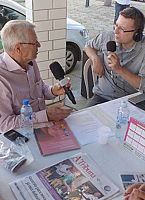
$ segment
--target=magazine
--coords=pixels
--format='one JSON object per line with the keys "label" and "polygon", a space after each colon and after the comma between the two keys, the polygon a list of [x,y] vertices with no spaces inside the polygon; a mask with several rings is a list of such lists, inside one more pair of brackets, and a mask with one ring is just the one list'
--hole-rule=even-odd
{"label": "magazine", "polygon": [[145,173],[121,173],[120,176],[121,181],[123,190],[125,190],[129,187],[135,183],[139,182],[144,183],[145,183]]}
{"label": "magazine", "polygon": [[108,199],[113,199],[112,195],[117,195],[119,192],[119,188],[113,184],[113,183],[99,168],[94,161],[90,158],[88,154],[83,153],[79,153],[69,158],[51,166],[41,170],[22,179],[10,183],[10,186],[17,200],[37,200],[35,199],[44,200],[71,200],[75,199],[82,200],[88,199],[93,200],[101,199],[99,200]]}
{"label": "magazine", "polygon": [[80,147],[72,132],[71,131],[64,120],[60,120],[62,121],[55,122],[53,126],[49,127],[42,127],[38,129],[35,129],[34,134],[35,132],[35,137],[37,141],[40,151],[43,156],[56,153],[80,148]]}

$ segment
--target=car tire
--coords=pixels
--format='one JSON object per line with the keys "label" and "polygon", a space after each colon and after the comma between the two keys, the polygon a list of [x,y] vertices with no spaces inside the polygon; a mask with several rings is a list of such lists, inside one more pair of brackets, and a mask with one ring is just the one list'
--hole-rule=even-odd
{"label": "car tire", "polygon": [[70,73],[74,68],[77,62],[77,54],[76,50],[73,46],[69,45],[67,45],[66,48],[66,67],[65,68],[66,74]]}

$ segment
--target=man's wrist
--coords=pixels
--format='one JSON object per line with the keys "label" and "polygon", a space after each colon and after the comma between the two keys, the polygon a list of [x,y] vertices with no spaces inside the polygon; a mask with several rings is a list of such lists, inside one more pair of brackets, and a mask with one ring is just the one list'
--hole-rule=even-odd
{"label": "man's wrist", "polygon": [[118,70],[116,70],[116,74],[117,72],[121,77],[121,74],[125,73],[123,71],[124,67],[121,66],[121,64],[118,68]]}
{"label": "man's wrist", "polygon": [[97,54],[94,56],[93,55],[92,62],[95,63],[98,61],[99,57]]}
{"label": "man's wrist", "polygon": [[56,97],[59,95],[54,94],[53,89],[54,86],[51,87],[51,93]]}

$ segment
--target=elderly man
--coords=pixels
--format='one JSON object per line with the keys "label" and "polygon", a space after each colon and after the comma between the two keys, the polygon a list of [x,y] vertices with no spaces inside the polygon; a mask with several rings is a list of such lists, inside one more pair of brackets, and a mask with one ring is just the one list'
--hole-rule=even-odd
{"label": "elderly man", "polygon": [[4,53],[0,57],[0,115],[1,115],[0,122],[0,132],[2,133],[6,132],[11,129],[15,129],[20,128],[20,107],[21,109],[23,99],[29,99],[31,105],[33,110],[33,123],[45,122],[49,122],[51,126],[52,122],[50,121],[57,121],[63,119],[69,115],[72,109],[63,109],[64,103],[60,103],[56,105],[49,106],[47,110],[45,103],[45,99],[53,99],[59,95],[65,94],[64,89],[58,84],[51,86],[46,85],[41,78],[40,75],[37,64],[35,60],[38,53],[38,49],[41,45],[38,41],[37,36],[34,29],[35,25],[27,21],[13,20],[6,23],[1,32],[2,42],[3,43]]}
{"label": "elderly man", "polygon": [[[139,90],[145,93],[145,37],[143,37],[144,21],[144,15],[137,8],[131,7],[127,8],[120,12],[119,17],[116,23],[114,31],[107,31],[100,34],[94,39],[88,42],[85,48],[87,55],[91,58],[93,65],[92,64],[93,70],[98,76],[98,80],[95,85],[93,89],[94,95],[89,101],[87,105],[88,107],[127,95],[137,92]],[[117,46],[116,50],[115,52],[107,51],[106,44],[110,41],[115,41]],[[101,52],[102,56],[100,58],[96,52]]]}

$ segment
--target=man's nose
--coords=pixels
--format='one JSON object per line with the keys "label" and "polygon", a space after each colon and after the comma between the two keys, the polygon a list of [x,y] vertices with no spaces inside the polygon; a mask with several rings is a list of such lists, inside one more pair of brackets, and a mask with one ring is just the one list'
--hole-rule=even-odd
{"label": "man's nose", "polygon": [[119,31],[118,27],[115,27],[114,32],[115,34],[119,33]]}
{"label": "man's nose", "polygon": [[37,47],[40,48],[41,46],[40,42],[37,42]]}

